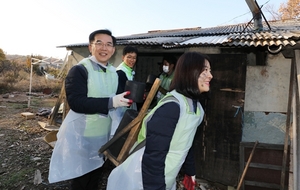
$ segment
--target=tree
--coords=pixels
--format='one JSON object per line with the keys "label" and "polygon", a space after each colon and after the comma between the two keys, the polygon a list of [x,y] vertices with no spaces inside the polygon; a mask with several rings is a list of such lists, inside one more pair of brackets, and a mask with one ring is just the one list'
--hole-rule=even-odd
{"label": "tree", "polygon": [[265,6],[263,6],[263,10],[267,12],[271,15],[271,18],[267,18],[270,20],[278,20],[295,19],[300,18],[300,0],[288,0],[284,3],[281,3],[279,9],[277,10],[276,11],[274,5],[270,4],[268,4]]}
{"label": "tree", "polygon": [[280,7],[278,11],[281,15],[281,20],[292,19],[296,19],[300,18],[300,0],[289,0],[285,3],[281,3]]}
{"label": "tree", "polygon": [[2,49],[0,47],[0,61],[2,61],[6,60],[6,57]]}
{"label": "tree", "polygon": [[270,4],[267,4],[267,5],[263,7],[263,10],[267,12],[271,15],[271,18],[268,18],[268,20],[281,20],[281,14],[275,9],[274,5]]}
{"label": "tree", "polygon": [[9,70],[11,63],[9,60],[0,60],[0,76],[2,76],[5,71]]}
{"label": "tree", "polygon": [[4,75],[3,82],[7,84],[10,88],[11,87],[16,83],[18,82],[19,73],[19,69],[16,62],[15,61],[11,61],[13,62],[10,62],[10,66],[8,71],[6,71]]}
{"label": "tree", "polygon": [[31,67],[31,57],[29,56],[27,56],[26,61],[26,67],[29,68]]}

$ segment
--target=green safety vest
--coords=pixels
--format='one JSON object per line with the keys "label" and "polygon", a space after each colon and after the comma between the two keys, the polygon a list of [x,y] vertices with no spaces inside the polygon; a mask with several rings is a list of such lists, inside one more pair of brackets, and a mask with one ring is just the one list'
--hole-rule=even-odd
{"label": "green safety vest", "polygon": [[[93,97],[97,98],[106,97],[110,97],[116,93],[118,84],[118,76],[114,67],[110,64],[108,64],[105,72],[97,66],[96,68],[94,64],[92,64],[90,59],[86,58],[80,62],[87,70],[88,74],[88,82],[87,80],[88,88],[88,97]],[[84,132],[84,136],[101,136],[106,135],[110,133],[111,122],[111,118],[107,115],[95,114],[86,114],[86,127]]]}
{"label": "green safety vest", "polygon": [[167,154],[165,162],[165,180],[167,189],[170,189],[174,183],[173,179],[175,179],[186,157],[193,142],[194,137],[197,129],[201,122],[203,118],[204,114],[203,108],[199,102],[197,102],[197,109],[195,114],[192,100],[173,90],[166,95],[160,102],[158,102],[157,106],[151,110],[143,120],[142,126],[138,136],[137,144],[141,142],[146,139],[147,123],[151,118],[157,109],[167,102],[175,102],[179,103],[180,109],[180,114],[179,119],[174,132],[170,145],[169,151]]}
{"label": "green safety vest", "polygon": [[[161,74],[159,77],[159,78],[161,81],[160,86],[166,90],[168,91],[170,87],[170,85],[174,76],[174,72],[173,71],[171,75]],[[157,95],[157,102],[159,102],[164,96],[165,95],[159,92]]]}
{"label": "green safety vest", "polygon": [[125,62],[122,62],[117,68],[117,70],[121,70],[124,71],[128,80],[133,80],[133,73],[132,75],[133,69],[128,66],[127,66]]}
{"label": "green safety vest", "polygon": [[159,78],[160,78],[161,82],[160,86],[167,90],[169,90],[170,85],[174,76],[174,71],[170,74],[172,75],[161,74]]}

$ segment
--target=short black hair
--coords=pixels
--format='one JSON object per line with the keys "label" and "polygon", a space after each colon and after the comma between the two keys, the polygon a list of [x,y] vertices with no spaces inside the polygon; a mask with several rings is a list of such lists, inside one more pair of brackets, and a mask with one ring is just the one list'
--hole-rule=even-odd
{"label": "short black hair", "polygon": [[169,64],[173,64],[175,67],[177,60],[177,58],[175,56],[171,55],[164,55],[163,59],[162,60],[162,64],[165,59]]}
{"label": "short black hair", "polygon": [[93,32],[89,35],[89,43],[92,43],[94,41],[96,33],[97,34],[104,34],[108,35],[112,37],[113,44],[115,47],[116,43],[116,38],[113,36],[111,31],[106,29],[99,29],[101,30],[97,30]]}
{"label": "short black hair", "polygon": [[138,49],[136,47],[132,46],[126,46],[125,48],[124,46],[123,52],[123,56],[124,56],[129,53],[134,53],[138,54]]}

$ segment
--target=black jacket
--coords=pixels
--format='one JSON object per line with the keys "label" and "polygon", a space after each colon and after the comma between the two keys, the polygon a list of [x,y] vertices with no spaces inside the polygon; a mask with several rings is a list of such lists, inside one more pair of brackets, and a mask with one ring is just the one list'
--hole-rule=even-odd
{"label": "black jacket", "polygon": [[109,110],[113,107],[108,103],[110,102],[109,97],[105,98],[92,98],[87,96],[88,92],[87,84],[88,74],[86,68],[82,65],[79,64],[72,67],[69,72],[65,80],[65,88],[67,100],[69,105],[72,110],[79,113],[92,114],[99,113],[104,114],[108,114]]}

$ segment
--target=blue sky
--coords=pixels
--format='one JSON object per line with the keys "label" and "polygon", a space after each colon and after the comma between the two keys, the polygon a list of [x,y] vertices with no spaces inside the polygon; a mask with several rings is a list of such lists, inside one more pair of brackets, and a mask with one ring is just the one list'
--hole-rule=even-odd
{"label": "blue sky", "polygon": [[[58,58],[64,58],[67,52],[64,48],[56,48],[56,46],[78,43],[88,42],[88,35],[94,30],[106,28],[111,30],[115,36],[121,36],[133,34],[144,33],[153,30],[161,30],[200,27],[204,28],[225,25],[242,23],[250,21],[252,16],[245,0],[138,0],[34,0],[9,0],[1,4],[0,19],[1,17],[0,48],[7,54],[32,55],[40,55]],[[257,0],[259,5],[270,6],[277,10],[281,3],[285,3],[288,0]],[[267,19],[272,18],[269,14],[264,12]]]}

